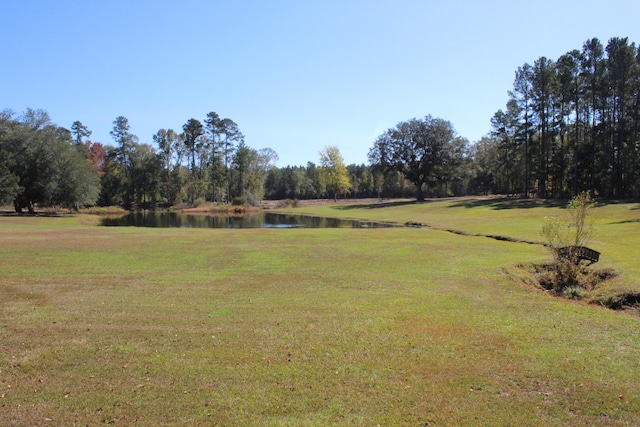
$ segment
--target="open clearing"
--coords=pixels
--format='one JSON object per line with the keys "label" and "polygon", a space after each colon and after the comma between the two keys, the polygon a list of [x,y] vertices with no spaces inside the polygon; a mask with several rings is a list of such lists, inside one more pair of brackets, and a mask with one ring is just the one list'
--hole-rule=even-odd
{"label": "open clearing", "polygon": [[[513,282],[502,271],[522,262],[543,262],[549,255],[542,246],[450,233],[445,230],[537,241],[544,216],[560,214],[561,207],[492,199],[451,199],[438,201],[348,205],[342,202],[287,210],[296,213],[427,224],[432,228],[350,229],[251,229],[233,230],[113,228],[95,226],[94,216],[46,217],[0,217],[0,420],[2,425],[138,425],[303,426],[580,425],[639,426],[640,402],[637,381],[640,376],[640,316],[559,299]],[[590,245],[603,253],[599,265],[620,271],[610,288],[639,290],[640,204],[606,204],[596,209],[598,234]]]}

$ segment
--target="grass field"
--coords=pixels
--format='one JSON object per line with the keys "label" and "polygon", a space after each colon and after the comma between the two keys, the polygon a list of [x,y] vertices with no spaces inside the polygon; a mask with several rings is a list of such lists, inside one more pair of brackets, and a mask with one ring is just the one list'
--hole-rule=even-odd
{"label": "grass field", "polygon": [[[420,203],[350,206],[344,203],[291,210],[298,213],[429,224],[433,228],[341,229],[255,229],[233,230],[114,228],[95,226],[95,217],[0,217],[0,424],[26,426],[118,425],[323,426],[411,426],[510,425],[631,426],[640,424],[640,345],[638,316],[556,298],[514,282],[502,272],[521,262],[543,262],[549,256],[542,246],[444,232],[447,228],[467,233],[506,235],[515,239],[540,240],[539,230],[545,215],[560,214],[561,208],[483,200],[455,199]],[[614,268],[623,274],[610,286],[637,290],[640,204],[615,204],[597,208],[598,234],[590,246],[602,252],[602,267]]]}

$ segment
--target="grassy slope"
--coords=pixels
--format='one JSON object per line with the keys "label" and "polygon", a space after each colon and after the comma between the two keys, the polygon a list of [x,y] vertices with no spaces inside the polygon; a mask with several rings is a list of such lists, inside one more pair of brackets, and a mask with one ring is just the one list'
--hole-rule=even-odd
{"label": "grassy slope", "polygon": [[[548,256],[541,247],[459,235],[427,229],[225,230],[101,228],[86,223],[87,218],[4,218],[0,220],[0,417],[4,425],[92,425],[112,421],[117,425],[379,425],[639,425],[640,399],[636,391],[640,369],[639,318],[553,298],[511,283],[499,270],[519,262],[543,260]],[[523,224],[506,224],[515,236],[533,238],[535,209],[496,210],[486,206],[452,208],[437,203],[380,209],[328,209],[339,217],[376,215],[381,219],[435,223],[439,217],[475,233],[483,231],[476,216],[486,215],[488,227],[497,227],[507,213]],[[639,224],[630,222],[624,206],[612,206],[601,221],[600,242],[615,254],[634,247],[631,233]],[[631,261],[612,257],[611,263],[623,267],[626,276],[635,271]]]}
{"label": "grassy slope", "polygon": [[[455,230],[471,234],[491,235],[536,242],[542,242],[541,229],[545,216],[565,216],[564,204],[524,200],[508,200],[493,198],[456,198],[452,199],[433,199],[421,203],[412,201],[366,204],[329,204],[284,210],[293,213],[333,217],[354,218],[404,223],[410,222],[423,224],[439,230]],[[640,203],[617,203],[603,205],[593,210],[593,218],[596,224],[596,235],[588,245],[602,253],[598,268],[612,268],[624,275],[612,284],[618,289],[632,289],[640,292],[640,265],[637,260],[640,253]]]}

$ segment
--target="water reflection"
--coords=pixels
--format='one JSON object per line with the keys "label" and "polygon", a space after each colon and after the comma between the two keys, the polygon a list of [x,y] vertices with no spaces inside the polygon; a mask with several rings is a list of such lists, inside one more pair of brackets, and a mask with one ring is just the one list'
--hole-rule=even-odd
{"label": "water reflection", "polygon": [[121,217],[103,219],[102,224],[106,226],[125,226],[148,227],[179,228],[374,228],[391,227],[395,225],[372,222],[308,216],[270,213],[262,213],[240,216],[218,215],[193,215],[170,212],[137,211]]}

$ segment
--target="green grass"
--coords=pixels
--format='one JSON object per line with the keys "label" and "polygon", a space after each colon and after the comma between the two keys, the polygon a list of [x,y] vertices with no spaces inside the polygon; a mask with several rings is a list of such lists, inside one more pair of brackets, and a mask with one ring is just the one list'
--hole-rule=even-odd
{"label": "green grass", "polygon": [[[503,236],[510,239],[532,242],[545,242],[541,232],[545,216],[565,216],[564,202],[545,202],[530,200],[491,198],[470,198],[433,199],[423,202],[407,201],[369,204],[329,203],[319,206],[283,209],[281,211],[302,214],[346,218],[354,218],[388,222],[421,224],[437,230],[453,230],[471,235],[490,236]],[[640,265],[638,261],[639,248],[640,203],[612,203],[600,205],[593,211],[597,232],[588,245],[601,253],[601,259],[596,268],[612,268],[623,274],[610,285],[615,289],[628,289],[640,291]]]}
{"label": "green grass", "polygon": [[[520,262],[542,262],[549,256],[541,246],[459,235],[432,229],[275,229],[231,230],[110,228],[93,225],[90,216],[54,218],[0,217],[0,419],[3,425],[186,425],[262,426],[587,425],[639,425],[640,397],[636,391],[640,368],[639,317],[558,299],[514,283],[502,271]],[[336,216],[422,222],[441,227],[492,235],[507,215],[519,224],[505,224],[511,236],[533,239],[542,219],[537,215],[558,212],[557,208],[496,209],[490,206],[453,206],[455,200],[380,208],[315,208]],[[623,271],[620,285],[632,286],[637,269],[631,253],[637,248],[637,228],[638,206],[613,205],[600,208],[598,247],[605,247],[603,261]]]}

